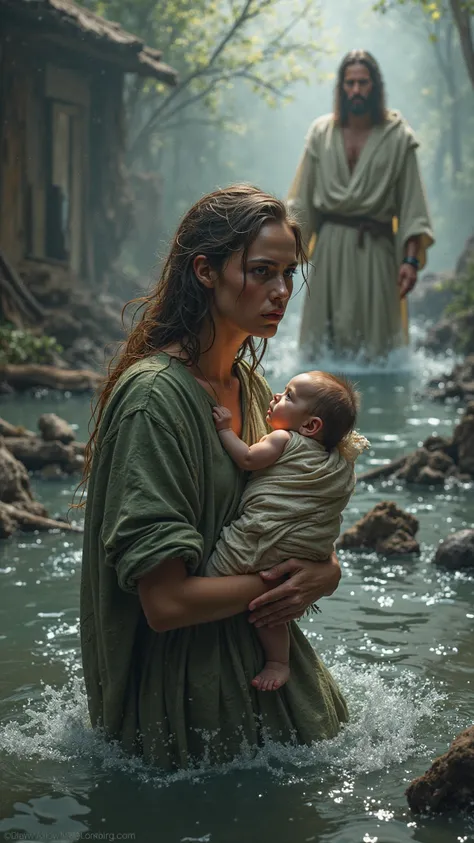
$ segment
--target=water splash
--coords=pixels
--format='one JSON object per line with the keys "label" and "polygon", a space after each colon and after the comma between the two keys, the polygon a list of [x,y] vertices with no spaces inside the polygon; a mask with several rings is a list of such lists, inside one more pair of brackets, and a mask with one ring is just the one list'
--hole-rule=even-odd
{"label": "water splash", "polygon": [[253,747],[243,745],[241,755],[224,765],[214,766],[205,761],[190,770],[182,770],[172,774],[164,774],[144,764],[140,759],[127,756],[116,743],[106,741],[100,731],[88,727],[87,703],[82,680],[74,676],[66,686],[56,690],[46,685],[39,701],[25,705],[21,720],[12,721],[0,727],[0,753],[5,756],[69,763],[74,760],[89,759],[102,770],[119,770],[159,786],[167,786],[176,781],[208,775],[220,775],[235,770],[266,768],[273,775],[284,779],[298,770],[325,766],[334,775],[372,772],[402,761],[423,749],[416,737],[421,723],[434,718],[443,696],[408,671],[387,678],[387,668],[359,668],[347,663],[333,668],[333,673],[347,696],[351,715],[350,722],[336,738],[305,746],[283,745],[268,740],[256,753]]}
{"label": "water splash", "polygon": [[269,342],[268,350],[264,363],[267,374],[279,377],[292,375],[297,371],[307,371],[315,368],[331,372],[341,372],[349,376],[359,375],[396,374],[409,374],[420,377],[420,383],[434,376],[449,372],[453,367],[457,359],[454,353],[448,350],[444,351],[442,357],[433,357],[422,348],[416,348],[416,342],[421,339],[424,332],[421,326],[416,323],[411,324],[411,344],[407,346],[393,350],[386,358],[368,363],[363,350],[350,358],[340,358],[324,347],[315,359],[307,357],[300,349],[298,341],[300,314],[294,312],[287,314],[277,337]]}

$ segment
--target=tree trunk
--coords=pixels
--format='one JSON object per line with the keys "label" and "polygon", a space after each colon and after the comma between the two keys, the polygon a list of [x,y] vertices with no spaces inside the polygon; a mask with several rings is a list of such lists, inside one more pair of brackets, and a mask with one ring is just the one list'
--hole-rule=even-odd
{"label": "tree trunk", "polygon": [[45,317],[43,309],[21,278],[11,265],[4,254],[0,250],[0,318],[7,320],[19,328],[31,325],[35,325]]}
{"label": "tree trunk", "polygon": [[453,28],[450,23],[446,38],[446,80],[450,101],[451,118],[450,123],[452,171],[452,182],[454,187],[456,183],[456,176],[462,172],[462,136],[460,116],[460,108],[459,95],[452,52],[453,42]]}
{"label": "tree trunk", "polygon": [[459,35],[462,52],[468,75],[474,89],[474,48],[471,27],[471,14],[469,9],[464,7],[464,0],[450,0],[450,6],[452,13]]}
{"label": "tree trunk", "polygon": [[92,391],[100,387],[102,376],[90,370],[68,370],[48,365],[32,364],[6,364],[0,366],[0,381],[5,382],[14,389],[21,391],[33,388],[42,387],[62,391],[81,392]]}

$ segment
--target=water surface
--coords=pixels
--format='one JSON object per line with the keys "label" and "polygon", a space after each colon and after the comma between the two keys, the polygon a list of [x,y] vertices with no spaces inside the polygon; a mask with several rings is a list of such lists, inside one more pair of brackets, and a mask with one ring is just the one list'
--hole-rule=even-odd
{"label": "water surface", "polygon": [[[437,843],[474,841],[474,823],[464,816],[419,819],[409,813],[403,791],[411,779],[423,772],[460,729],[472,723],[474,576],[439,572],[431,563],[437,543],[452,531],[474,524],[474,490],[454,483],[449,489],[407,488],[390,480],[369,485],[360,484],[345,514],[344,527],[351,525],[380,499],[392,499],[419,518],[422,554],[412,559],[385,559],[373,554],[340,553],[344,576],[336,595],[321,602],[323,614],[301,623],[316,649],[326,659],[348,697],[352,722],[335,740],[299,750],[269,745],[255,757],[245,755],[226,767],[164,775],[126,757],[88,729],[78,649],[78,598],[80,567],[80,536],[56,534],[21,536],[0,543],[0,830],[3,839],[56,840],[95,839],[210,843],[266,841],[286,843],[402,843],[409,840]],[[450,434],[461,412],[457,405],[436,405],[421,397],[422,382],[440,366],[418,354],[395,356],[387,370],[348,367],[364,398],[359,427],[373,445],[360,461],[360,472],[410,451],[430,433]],[[88,398],[43,394],[38,397],[0,398],[0,415],[33,429],[40,413],[54,411],[78,426],[78,438],[85,439],[90,408]],[[276,390],[305,365],[296,361],[295,317],[290,316],[279,340],[271,349],[267,376]],[[33,480],[34,492],[53,514],[66,514],[75,482]]]}

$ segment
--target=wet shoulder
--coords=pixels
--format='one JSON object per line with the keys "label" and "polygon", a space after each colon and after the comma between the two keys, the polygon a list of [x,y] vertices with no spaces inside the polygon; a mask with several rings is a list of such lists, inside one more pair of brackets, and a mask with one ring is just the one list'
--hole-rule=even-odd
{"label": "wet shoulder", "polygon": [[153,417],[156,422],[172,432],[178,427],[182,429],[184,425],[195,427],[202,418],[207,425],[213,421],[210,411],[206,413],[208,403],[198,385],[180,362],[166,354],[158,354],[134,364],[121,376],[114,389],[105,411],[102,435],[112,432],[126,416],[138,412],[143,412]]}

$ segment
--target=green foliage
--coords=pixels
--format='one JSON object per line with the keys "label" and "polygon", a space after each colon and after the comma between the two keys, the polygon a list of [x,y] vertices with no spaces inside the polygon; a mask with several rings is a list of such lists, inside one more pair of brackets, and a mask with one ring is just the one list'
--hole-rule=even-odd
{"label": "green foliage", "polygon": [[18,329],[10,323],[1,323],[0,328],[0,365],[11,364],[48,363],[52,362],[55,353],[60,354],[63,350],[54,337],[45,336],[41,337],[34,335],[31,331]]}
{"label": "green foliage", "polygon": [[464,273],[457,278],[450,284],[453,291],[453,297],[445,309],[445,315],[457,317],[469,311],[474,310],[474,260],[471,260],[468,265]]}
{"label": "green foliage", "polygon": [[145,40],[147,44],[162,51],[164,60],[179,72],[179,84],[173,89],[153,80],[136,80],[128,91],[128,105],[132,159],[143,152],[156,137],[180,124],[184,112],[192,112],[194,123],[223,112],[234,84],[241,80],[273,106],[290,97],[293,84],[310,76],[323,49],[314,38],[320,31],[321,15],[318,0],[207,0],[111,0],[82,0],[83,4],[93,11],[119,23]]}
{"label": "green foliage", "polygon": [[[449,0],[419,0],[378,0],[374,3],[373,10],[380,12],[385,13],[397,5],[402,6],[418,6],[431,20],[436,21],[440,19],[448,10],[448,6],[452,7],[455,3],[450,3]],[[456,3],[461,12],[465,11],[470,14],[474,14],[474,0],[462,0]]]}
{"label": "green foliage", "polygon": [[434,21],[439,20],[445,9],[444,10],[445,3],[441,0],[436,0],[436,2],[432,2],[431,0],[379,0],[373,6],[374,10],[384,13],[388,11],[395,5],[416,5],[423,11]]}

